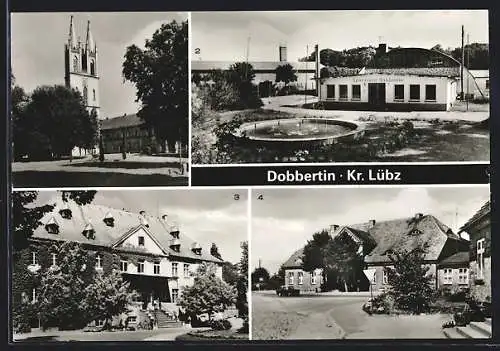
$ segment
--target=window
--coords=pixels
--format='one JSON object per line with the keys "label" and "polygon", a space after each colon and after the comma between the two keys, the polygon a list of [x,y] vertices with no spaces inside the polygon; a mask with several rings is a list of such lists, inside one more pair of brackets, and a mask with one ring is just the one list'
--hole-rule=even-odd
{"label": "window", "polygon": [[303,272],[298,272],[298,284],[301,285],[303,284]]}
{"label": "window", "polygon": [[31,264],[33,265],[37,265],[37,263],[36,252],[32,252],[32,260]]}
{"label": "window", "polygon": [[103,268],[102,265],[102,259],[101,255],[97,255],[96,258],[95,268],[98,270],[102,269]]}
{"label": "window", "polygon": [[428,101],[436,101],[436,85],[425,85],[425,100]]}
{"label": "window", "polygon": [[78,72],[78,60],[77,56],[74,56],[73,61],[73,70],[74,72]]}
{"label": "window", "polygon": [[348,96],[348,94],[347,85],[340,85],[339,88],[339,99],[342,100],[347,100]]}
{"label": "window", "polygon": [[404,85],[403,85],[398,84],[394,86],[394,100],[404,100]]}
{"label": "window", "polygon": [[142,248],[145,244],[145,240],[144,236],[139,236],[138,239],[138,246],[142,246]]}
{"label": "window", "polygon": [[101,327],[105,325],[104,324],[105,320],[103,319],[97,319],[96,321],[95,319],[95,324],[97,327]]}
{"label": "window", "polygon": [[484,268],[485,260],[484,256],[485,248],[485,240],[484,238],[477,240],[477,266],[478,264],[477,277],[479,279],[483,279],[484,277]]}
{"label": "window", "polygon": [[372,284],[376,284],[377,282],[377,275],[376,270],[373,275],[372,282]]}
{"label": "window", "polygon": [[154,274],[159,275],[160,273],[160,262],[154,262]]}
{"label": "window", "polygon": [[293,285],[294,283],[294,276],[293,272],[289,272],[288,277],[289,285]]}
{"label": "window", "polygon": [[51,254],[52,262],[52,266],[56,266],[57,255],[54,253]]}
{"label": "window", "polygon": [[489,80],[486,80],[485,83],[485,87],[486,89],[490,89],[490,85]]}
{"label": "window", "polygon": [[137,272],[140,273],[144,273],[144,265],[145,261],[142,259],[140,260],[138,260]]}
{"label": "window", "polygon": [[120,270],[123,272],[127,272],[128,270],[128,261],[122,259],[120,263]]}
{"label": "window", "polygon": [[32,303],[35,303],[37,301],[36,290],[34,287],[32,290]]}
{"label": "window", "polygon": [[173,277],[177,277],[178,275],[178,263],[172,263],[172,275]]}
{"label": "window", "polygon": [[96,101],[96,93],[94,88],[93,91],[93,101]]}
{"label": "window", "polygon": [[177,289],[172,289],[172,302],[175,303],[177,302],[179,295],[179,290]]}
{"label": "window", "polygon": [[311,285],[315,285],[316,283],[316,272],[313,271],[311,277]]}
{"label": "window", "polygon": [[352,85],[352,100],[360,100],[361,96],[361,92],[360,85]]}
{"label": "window", "polygon": [[93,60],[91,60],[90,65],[90,73],[91,75],[95,75],[95,64]]}
{"label": "window", "polygon": [[334,99],[335,97],[335,85],[327,85],[327,99]]}
{"label": "window", "polygon": [[443,284],[450,285],[448,284],[452,284],[452,280],[453,276],[452,273],[452,269],[450,268],[445,268],[443,272]]}
{"label": "window", "polygon": [[388,274],[385,268],[383,271],[383,284],[386,285],[388,284]]}
{"label": "window", "polygon": [[469,277],[468,276],[468,269],[466,268],[459,268],[458,283],[461,284],[468,284]]}
{"label": "window", "polygon": [[189,277],[189,264],[184,264],[183,269],[183,273],[184,277]]}
{"label": "window", "polygon": [[84,105],[87,105],[88,99],[88,90],[86,86],[84,86],[83,89],[83,99]]}
{"label": "window", "polygon": [[410,85],[410,100],[415,100],[419,101],[420,99],[420,85]]}

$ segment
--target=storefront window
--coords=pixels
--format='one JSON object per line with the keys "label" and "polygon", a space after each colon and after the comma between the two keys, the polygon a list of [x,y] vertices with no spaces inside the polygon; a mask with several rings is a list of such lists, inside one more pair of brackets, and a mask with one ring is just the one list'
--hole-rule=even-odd
{"label": "storefront window", "polygon": [[425,88],[425,100],[428,101],[435,101],[436,99],[436,85],[426,85]]}
{"label": "storefront window", "polygon": [[335,85],[327,85],[327,99],[334,99],[335,97]]}
{"label": "storefront window", "polygon": [[399,85],[399,84],[394,86],[394,100],[404,100],[404,85]]}
{"label": "storefront window", "polygon": [[339,88],[339,98],[342,100],[347,100],[348,96],[348,92],[347,85],[340,85]]}
{"label": "storefront window", "polygon": [[352,85],[352,100],[360,100],[361,96],[361,92],[360,85]]}
{"label": "storefront window", "polygon": [[410,85],[410,100],[420,100],[420,86],[418,85]]}

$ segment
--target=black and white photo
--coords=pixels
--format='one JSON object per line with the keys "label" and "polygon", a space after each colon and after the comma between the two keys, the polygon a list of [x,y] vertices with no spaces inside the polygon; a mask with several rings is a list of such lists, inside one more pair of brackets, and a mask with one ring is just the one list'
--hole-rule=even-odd
{"label": "black and white photo", "polygon": [[192,13],[191,63],[192,99],[192,164],[219,164],[305,162],[313,163],[347,162],[410,162],[489,161],[489,73],[488,10],[370,11],[232,12]]}
{"label": "black and white photo", "polygon": [[251,250],[252,282],[252,340],[304,339],[441,339],[492,338],[491,241],[490,194],[489,186],[453,186],[403,187],[253,189]]}
{"label": "black and white photo", "polygon": [[243,189],[173,189],[157,190],[17,191],[13,193],[14,222],[12,268],[12,303],[13,339],[20,342],[49,341],[145,341],[178,340],[187,341],[229,339],[248,340],[248,273],[247,191]]}
{"label": "black and white photo", "polygon": [[13,180],[15,187],[147,186],[188,185],[188,32],[187,13],[110,13],[15,13],[11,15],[11,69]]}

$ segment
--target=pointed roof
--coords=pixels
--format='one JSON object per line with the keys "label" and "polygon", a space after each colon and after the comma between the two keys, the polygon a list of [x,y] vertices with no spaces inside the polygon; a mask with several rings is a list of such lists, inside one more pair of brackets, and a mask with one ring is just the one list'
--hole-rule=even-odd
{"label": "pointed roof", "polygon": [[488,215],[490,215],[491,209],[491,205],[489,200],[463,225],[459,230],[459,234],[468,230],[478,221],[484,217]]}
{"label": "pointed roof", "polygon": [[70,20],[70,25],[69,30],[68,41],[70,48],[76,48],[77,43],[73,20],[73,15],[71,15]]}
{"label": "pointed roof", "polygon": [[90,19],[87,24],[86,44],[86,50],[90,51],[91,52],[95,52],[96,50],[96,45],[91,32],[90,25]]}

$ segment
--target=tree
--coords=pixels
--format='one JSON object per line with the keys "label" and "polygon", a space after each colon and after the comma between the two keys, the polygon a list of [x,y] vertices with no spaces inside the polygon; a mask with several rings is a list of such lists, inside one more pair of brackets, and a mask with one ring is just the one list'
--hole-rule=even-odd
{"label": "tree", "polygon": [[245,83],[251,83],[255,77],[255,72],[252,65],[246,62],[236,62],[229,67],[228,76],[228,81],[232,84],[238,86]]}
{"label": "tree", "polygon": [[214,243],[213,242],[210,250],[210,254],[214,257],[218,258],[218,259],[222,260],[222,258],[219,252],[217,245]]}
{"label": "tree", "polygon": [[256,88],[252,82],[255,77],[255,73],[251,64],[244,62],[236,62],[230,66],[229,70],[227,73],[227,82],[233,86],[238,92],[240,109],[253,108],[257,108],[263,105],[262,101],[258,95]]}
{"label": "tree", "polygon": [[235,288],[226,283],[215,275],[215,266],[208,264],[202,264],[199,268],[194,279],[194,285],[185,287],[177,305],[183,308],[186,314],[193,316],[200,315],[206,313],[209,315],[209,319],[212,319],[213,314],[217,312],[222,312],[230,306],[234,304],[236,296]]}
{"label": "tree", "polygon": [[104,146],[103,142],[102,133],[99,137],[99,161],[102,162],[104,161]]}
{"label": "tree", "polygon": [[25,144],[28,136],[29,129],[25,129],[29,126],[22,124],[26,107],[29,102],[29,96],[25,93],[24,89],[18,86],[13,86],[11,92],[11,104],[13,132],[13,141],[15,146],[13,156],[16,161],[27,153],[29,149],[28,145]]}
{"label": "tree", "polygon": [[222,270],[222,279],[227,283],[235,287],[239,278],[238,266],[227,261],[223,263]]}
{"label": "tree", "polygon": [[88,264],[89,260],[89,254],[79,244],[72,242],[65,242],[58,247],[57,254],[57,265],[50,268],[42,276],[39,290],[38,307],[40,314],[41,323],[43,328],[56,325],[61,329],[78,329],[84,327],[89,321],[89,317],[86,310],[84,302],[86,298],[86,287],[92,282],[94,271],[94,267]]}
{"label": "tree", "polygon": [[151,39],[146,40],[144,50],[134,45],[127,47],[122,73],[125,79],[136,85],[136,100],[142,104],[138,115],[148,126],[153,127],[156,136],[161,142],[163,153],[165,141],[167,141],[169,149],[173,150],[177,141],[187,144],[189,120],[188,122],[188,24],[186,20],[180,23],[173,21],[167,24],[163,24],[160,29],[156,30]]}
{"label": "tree", "polygon": [[425,263],[426,246],[420,245],[411,250],[403,250],[399,252],[390,253],[389,256],[394,268],[386,268],[388,276],[388,282],[391,287],[390,294],[394,296],[397,308],[415,313],[419,313],[427,311],[435,296],[432,286],[433,276],[428,274],[429,268]]}
{"label": "tree", "polygon": [[90,320],[105,320],[105,325],[108,326],[113,317],[119,314],[127,311],[127,306],[139,295],[134,291],[130,291],[129,288],[130,283],[124,281],[121,273],[114,269],[110,274],[97,273],[92,283],[85,288],[85,298],[83,308],[88,315]]}
{"label": "tree", "polygon": [[284,64],[286,65],[281,65],[276,68],[275,72],[276,78],[276,82],[284,82],[285,86],[286,86],[291,82],[297,81],[297,77],[295,73],[294,72],[293,66],[289,64]]}
{"label": "tree", "polygon": [[239,274],[240,276],[237,283],[237,296],[236,307],[238,310],[240,317],[245,319],[248,318],[248,303],[247,299],[248,289],[248,241],[243,241],[240,246],[242,250],[242,256],[239,263]]}
{"label": "tree", "polygon": [[274,290],[285,284],[285,271],[283,267],[281,266],[277,273],[273,274],[270,278],[268,284],[269,289]]}
{"label": "tree", "polygon": [[35,89],[31,95],[30,101],[26,105],[22,114],[18,115],[14,121],[14,131],[17,154],[22,153],[28,154],[31,158],[38,159],[50,158],[52,156],[59,157],[63,155],[68,155],[75,146],[86,147],[93,143],[97,130],[97,124],[93,122],[91,117],[86,109],[79,91],[61,86],[55,86],[42,86]]}
{"label": "tree", "polygon": [[269,272],[264,268],[262,267],[258,267],[252,272],[251,276],[252,286],[257,285],[255,284],[260,284],[265,287],[266,287],[267,284],[270,278]]}
{"label": "tree", "polygon": [[[40,221],[45,214],[53,210],[55,204],[47,204],[35,206],[30,205],[35,202],[38,196],[38,191],[14,191],[12,194],[12,221],[14,232],[13,239],[14,253],[28,246],[28,240],[41,223]],[[80,205],[90,204],[93,201],[96,191],[61,191],[61,198],[63,202],[74,201]]]}

